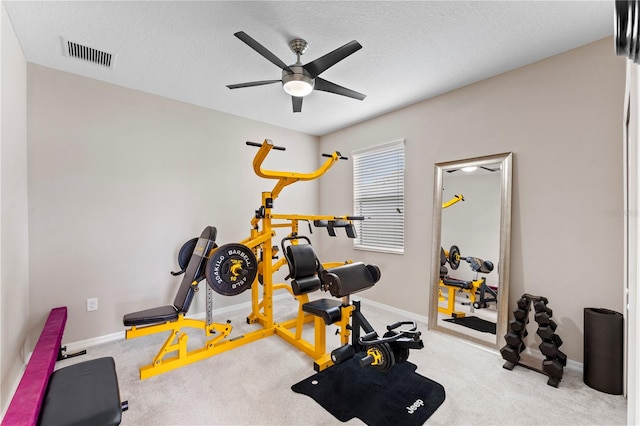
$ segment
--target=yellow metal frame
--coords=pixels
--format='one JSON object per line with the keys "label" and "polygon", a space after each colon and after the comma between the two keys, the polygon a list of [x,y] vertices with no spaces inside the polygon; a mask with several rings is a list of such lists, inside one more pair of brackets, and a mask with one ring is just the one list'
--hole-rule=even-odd
{"label": "yellow metal frame", "polygon": [[[455,310],[456,291],[468,293],[471,306],[476,302],[476,295],[480,288],[483,282],[483,278],[471,281],[472,287],[469,289],[465,289],[458,287],[445,284],[443,280],[440,278],[439,289],[439,302],[444,302],[445,298],[442,291],[447,291],[446,306],[438,305],[438,312],[452,317],[459,318],[464,317],[466,313]],[[445,249],[445,256],[449,259],[449,252]],[[459,263],[460,259],[459,253],[456,259]]]}
{"label": "yellow metal frame", "polygon": [[[438,308],[438,312],[450,316],[459,318],[465,316],[465,313],[459,311],[455,311],[455,302],[456,290],[463,290],[453,286],[447,286],[441,278],[439,285],[439,297],[438,299],[439,303],[445,301],[445,298],[443,294],[443,290],[446,290],[448,293],[446,301],[448,302],[446,307],[439,305]],[[457,194],[451,199],[442,203],[442,209],[445,209],[461,201],[465,201],[462,194]],[[449,252],[445,250],[445,257],[449,259]],[[474,294],[474,302],[475,300],[475,291]]]}
{"label": "yellow metal frame", "polygon": [[442,206],[443,209],[447,208],[455,204],[460,201],[464,201],[464,198],[462,194],[458,194],[460,195],[454,195],[454,197],[450,200],[443,203]]}
{"label": "yellow metal frame", "polygon": [[[261,212],[252,218],[250,236],[239,242],[253,251],[257,259],[264,259],[258,263],[258,271],[262,278],[262,286],[253,283],[251,287],[251,312],[247,318],[247,322],[260,324],[260,329],[237,337],[229,338],[232,328],[230,324],[209,323],[204,320],[185,318],[182,314],[174,321],[141,327],[134,326],[126,331],[126,338],[130,339],[165,332],[169,335],[150,365],[140,368],[140,378],[145,379],[204,359],[274,334],[279,336],[314,360],[316,370],[320,371],[332,365],[330,354],[326,350],[326,326],[322,318],[303,312],[302,305],[310,301],[307,294],[294,296],[290,284],[273,282],[273,274],[286,264],[286,259],[274,260],[273,241],[276,228],[288,228],[291,235],[298,235],[299,221],[330,220],[339,220],[351,222],[348,216],[338,216],[279,214],[272,214],[273,202],[285,187],[299,181],[318,179],[340,159],[340,153],[334,152],[315,172],[303,173],[267,170],[262,169],[262,163],[274,146],[270,140],[264,140],[253,160],[253,169],[259,177],[278,180],[271,192],[262,192]],[[274,318],[273,295],[276,290],[287,290],[298,302],[298,311],[295,317],[276,322]],[[341,306],[341,318],[337,324],[342,345],[348,343],[350,334],[350,318],[355,306],[349,304]],[[188,335],[184,332],[185,328],[202,329],[208,339],[202,347],[189,351],[187,347]],[[314,322],[314,338],[312,342],[305,340],[302,336],[304,325]],[[345,263],[322,264],[325,268]]]}

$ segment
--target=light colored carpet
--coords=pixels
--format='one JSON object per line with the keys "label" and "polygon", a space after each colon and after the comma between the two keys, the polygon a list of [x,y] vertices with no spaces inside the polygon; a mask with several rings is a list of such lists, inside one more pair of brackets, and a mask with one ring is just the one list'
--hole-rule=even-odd
{"label": "light colored carpet", "polygon": [[[289,387],[314,373],[312,360],[277,336],[271,336],[188,366],[143,381],[139,380],[138,368],[150,363],[166,337],[158,335],[129,340],[121,340],[87,348],[88,355],[58,362],[57,368],[77,362],[112,355],[116,362],[122,400],[129,400],[129,410],[123,413],[122,425],[331,425],[341,423],[309,397],[293,392]],[[626,400],[621,396],[607,395],[584,385],[580,372],[566,368],[559,388],[548,387],[546,376],[520,367],[510,371],[502,368],[503,362],[499,354],[436,332],[429,332],[425,323],[419,322],[419,328],[423,333],[424,349],[411,351],[409,361],[417,365],[417,373],[443,384],[447,399],[426,423],[435,425],[626,425]],[[413,319],[377,306],[368,305],[364,300],[362,312],[381,335],[386,325],[396,321]],[[247,308],[213,318],[219,323],[230,319],[234,328],[232,337],[254,329],[256,325],[247,325],[245,319],[248,312]],[[336,327],[330,326],[327,333],[329,350],[339,346],[339,339],[332,334]],[[203,338],[197,334],[190,335],[190,342],[196,346]],[[363,424],[357,419],[352,419],[348,424]]]}

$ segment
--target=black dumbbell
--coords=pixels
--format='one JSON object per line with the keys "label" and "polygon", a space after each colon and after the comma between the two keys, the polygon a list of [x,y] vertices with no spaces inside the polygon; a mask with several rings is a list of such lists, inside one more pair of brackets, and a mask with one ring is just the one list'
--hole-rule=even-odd
{"label": "black dumbbell", "polygon": [[502,354],[503,359],[514,364],[518,363],[520,359],[520,352],[518,348],[516,346],[506,345],[500,350],[501,356]]}
{"label": "black dumbbell", "polygon": [[515,348],[517,348],[522,344],[522,339],[528,335],[528,333],[525,328],[524,333],[515,332],[511,332],[507,333],[504,337],[507,344]]}
{"label": "black dumbbell", "polygon": [[514,311],[514,317],[519,320],[523,320],[528,317],[529,313],[528,310],[522,309],[523,308],[519,308],[515,310]]}
{"label": "black dumbbell", "polygon": [[537,323],[542,326],[549,325],[550,321],[550,316],[548,313],[544,312],[540,312],[535,314],[534,318]]}
{"label": "black dumbbell", "polygon": [[526,325],[528,322],[528,317],[526,322],[525,322],[517,320],[513,320],[509,322],[509,327],[511,331],[516,332],[520,332],[524,330],[525,330]]}
{"label": "black dumbbell", "polygon": [[561,345],[562,347],[563,342],[559,335],[555,334],[554,334],[550,340],[552,342],[559,348]]}
{"label": "black dumbbell", "polygon": [[553,360],[558,361],[561,365],[566,366],[567,360],[567,356],[561,351],[552,343],[548,342],[543,342],[539,347],[542,353],[546,356],[546,360]]}
{"label": "black dumbbell", "polygon": [[542,371],[550,377],[560,379],[563,377],[563,367],[562,363],[557,360],[544,360],[542,364]]}
{"label": "black dumbbell", "polygon": [[[544,340],[539,346],[540,351],[549,359],[558,357],[558,353],[560,353],[558,348],[560,345],[558,345],[553,341]],[[558,337],[560,344],[562,344],[562,340]]]}
{"label": "black dumbbell", "polygon": [[548,325],[540,326],[539,326],[537,331],[536,333],[543,339],[551,340],[557,327],[557,324],[551,318]]}
{"label": "black dumbbell", "polygon": [[556,355],[554,359],[557,361],[561,363],[561,365],[566,366],[567,362],[567,356],[562,351],[558,350]]}
{"label": "black dumbbell", "polygon": [[518,308],[528,310],[528,309],[530,306],[530,299],[523,297],[519,299],[518,298],[517,304]]}
{"label": "black dumbbell", "polygon": [[553,311],[540,301],[538,301],[534,304],[534,308],[535,312],[546,312],[549,316],[550,318],[553,314],[552,315]]}

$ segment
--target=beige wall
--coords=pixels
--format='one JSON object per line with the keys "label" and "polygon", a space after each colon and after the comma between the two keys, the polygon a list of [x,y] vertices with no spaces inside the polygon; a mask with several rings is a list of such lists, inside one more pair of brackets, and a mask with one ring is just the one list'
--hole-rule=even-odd
{"label": "beige wall", "polygon": [[[261,201],[261,192],[271,190],[273,183],[255,176],[251,164],[256,148],[245,146],[245,140],[260,142],[267,137],[288,151],[272,151],[264,166],[273,169],[297,168],[304,172],[315,169],[321,159],[317,154],[317,138],[296,132],[30,64],[28,68],[30,278],[31,326],[38,324],[52,307],[66,305],[70,312],[63,341],[72,342],[123,331],[122,316],[127,313],[172,303],[180,278],[172,277],[168,271],[177,270],[176,254],[184,242],[199,235],[206,225],[218,227],[218,244],[236,242],[249,236],[250,220]],[[314,213],[317,209],[317,183],[307,182],[285,189],[275,204],[275,212]],[[221,307],[250,300],[248,292],[236,297],[215,296],[214,307]],[[205,291],[203,286],[190,313],[204,312]],[[99,311],[86,312],[86,299],[98,297]]]}
{"label": "beige wall", "polygon": [[22,350],[29,328],[28,223],[27,181],[26,62],[3,3],[0,6],[1,51],[0,68],[0,231],[0,367],[1,374],[0,407],[3,414],[6,409],[11,392],[17,383],[24,359]]}
{"label": "beige wall", "polygon": [[[526,292],[548,297],[559,327],[557,331],[566,344],[561,348],[573,360],[582,362],[583,308],[594,306],[622,311],[623,273],[623,221],[619,214],[623,209],[621,127],[625,74],[624,60],[614,55],[612,38],[594,43],[377,118],[321,138],[321,150],[339,149],[346,154],[353,150],[401,138],[406,139],[406,243],[404,256],[357,251],[335,241],[323,242],[321,254],[349,257],[379,264],[383,275],[381,282],[367,293],[366,297],[423,315],[428,314],[434,163],[514,151],[513,209],[510,310],[518,297]],[[351,208],[351,171],[343,169],[324,178],[322,182],[320,204],[323,210]]]}

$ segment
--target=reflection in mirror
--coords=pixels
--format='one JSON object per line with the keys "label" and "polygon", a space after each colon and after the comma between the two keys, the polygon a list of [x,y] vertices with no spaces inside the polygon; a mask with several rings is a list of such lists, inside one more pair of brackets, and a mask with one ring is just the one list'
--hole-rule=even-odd
{"label": "reflection in mirror", "polygon": [[431,305],[429,312],[429,327],[496,348],[502,345],[508,318],[508,286],[511,198],[512,153],[503,154],[458,161],[436,164],[435,169],[433,248]]}

